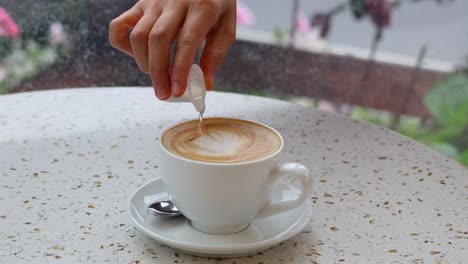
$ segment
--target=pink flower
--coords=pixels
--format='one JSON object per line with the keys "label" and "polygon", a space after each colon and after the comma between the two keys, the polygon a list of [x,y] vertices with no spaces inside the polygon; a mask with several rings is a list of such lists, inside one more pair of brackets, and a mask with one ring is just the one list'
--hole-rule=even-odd
{"label": "pink flower", "polygon": [[368,0],[367,2],[367,6],[368,12],[377,28],[382,28],[386,27],[390,25],[391,13],[392,8],[389,2],[385,0]]}
{"label": "pink flower", "polygon": [[248,7],[239,1],[237,1],[237,24],[241,26],[249,26],[255,24],[255,17],[249,7]]}
{"label": "pink flower", "polygon": [[19,28],[12,19],[5,9],[4,9],[0,7],[0,36],[10,37],[13,38],[17,37],[21,34],[21,30]]}
{"label": "pink flower", "polygon": [[295,28],[297,32],[301,32],[306,33],[310,31],[311,29],[310,21],[308,19],[302,12],[297,15],[296,20]]}
{"label": "pink flower", "polygon": [[65,44],[67,43],[67,36],[64,30],[63,25],[59,22],[53,22],[49,27],[49,42],[54,45]]}

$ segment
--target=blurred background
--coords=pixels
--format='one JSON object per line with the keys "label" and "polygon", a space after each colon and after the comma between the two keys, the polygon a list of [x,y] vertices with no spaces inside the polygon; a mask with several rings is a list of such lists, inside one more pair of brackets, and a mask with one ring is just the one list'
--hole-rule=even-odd
{"label": "blurred background", "polygon": [[[449,157],[468,165],[468,18],[468,0],[244,0],[237,3],[237,38],[217,76],[216,90],[272,97],[349,116],[387,127],[426,144]],[[141,73],[132,59],[110,47],[107,39],[109,22],[137,2],[128,0],[1,0],[0,5],[0,94],[38,90],[98,86],[151,86],[149,77]]]}

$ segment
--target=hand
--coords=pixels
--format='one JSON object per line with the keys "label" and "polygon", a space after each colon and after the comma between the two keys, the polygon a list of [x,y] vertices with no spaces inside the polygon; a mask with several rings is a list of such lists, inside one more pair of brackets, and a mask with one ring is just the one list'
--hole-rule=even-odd
{"label": "hand", "polygon": [[[207,89],[212,91],[215,72],[220,66],[229,48],[235,39],[236,23],[236,0],[140,0],[128,11],[111,21],[109,31],[109,37],[111,45],[133,57],[141,71],[150,74],[156,95],[160,100],[165,100],[171,96],[179,97],[185,92],[188,74],[198,49],[206,38],[202,56],[200,62],[200,66],[204,72]],[[170,47],[173,41],[177,42],[172,65],[170,65]]]}

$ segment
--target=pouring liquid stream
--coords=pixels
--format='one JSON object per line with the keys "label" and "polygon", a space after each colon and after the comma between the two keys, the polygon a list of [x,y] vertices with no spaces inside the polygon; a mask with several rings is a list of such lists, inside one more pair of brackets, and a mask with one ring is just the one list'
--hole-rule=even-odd
{"label": "pouring liquid stream", "polygon": [[203,109],[199,112],[199,116],[198,133],[198,137],[201,137],[203,133],[203,115],[205,111],[205,108],[207,107],[203,107]]}
{"label": "pouring liquid stream", "polygon": [[197,64],[193,64],[190,70],[188,78],[188,84],[186,90],[182,96],[177,98],[171,96],[166,102],[191,102],[199,114],[199,119],[198,130],[196,134],[189,140],[193,140],[202,136],[203,134],[203,117],[205,110],[205,103],[206,91],[204,75],[202,70]]}

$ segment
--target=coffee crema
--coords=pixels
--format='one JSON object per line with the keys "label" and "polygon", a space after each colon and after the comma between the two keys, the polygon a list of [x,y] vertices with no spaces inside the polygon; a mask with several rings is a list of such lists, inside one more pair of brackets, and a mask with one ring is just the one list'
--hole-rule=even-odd
{"label": "coffee crema", "polygon": [[162,137],[162,143],[167,150],[181,157],[197,161],[220,163],[234,163],[258,160],[269,156],[276,152],[281,146],[281,140],[275,131],[265,126],[249,121],[237,119],[223,118],[208,118],[203,120],[203,133],[199,137],[198,128],[198,120],[189,121],[175,126],[167,130]]}

